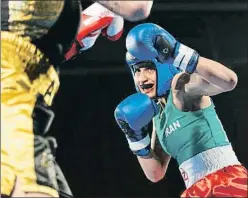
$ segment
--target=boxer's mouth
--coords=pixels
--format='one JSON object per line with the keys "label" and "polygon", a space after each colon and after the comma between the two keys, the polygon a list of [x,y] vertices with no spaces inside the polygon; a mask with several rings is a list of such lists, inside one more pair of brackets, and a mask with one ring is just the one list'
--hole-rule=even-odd
{"label": "boxer's mouth", "polygon": [[142,88],[142,92],[147,93],[148,93],[153,90],[154,86],[154,84],[143,84],[141,85],[140,86],[141,90]]}

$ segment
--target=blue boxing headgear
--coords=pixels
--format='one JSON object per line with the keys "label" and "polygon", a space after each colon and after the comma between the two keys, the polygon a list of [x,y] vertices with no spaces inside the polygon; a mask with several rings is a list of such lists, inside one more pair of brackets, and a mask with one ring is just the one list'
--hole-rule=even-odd
{"label": "blue boxing headgear", "polygon": [[[134,57],[128,52],[126,54],[126,61],[132,74],[133,78],[134,78],[135,71],[135,67],[138,63],[139,64],[143,65],[140,67],[145,67],[145,65],[146,63],[150,65],[153,64],[154,68],[156,71],[157,76],[156,91],[156,97],[160,97],[166,95],[170,89],[172,80],[175,75],[181,71],[172,65],[167,63],[161,63],[155,59],[147,61],[141,61]],[[136,89],[139,93],[140,91],[137,85],[135,84]],[[140,64],[142,63],[144,63],[144,64]]]}

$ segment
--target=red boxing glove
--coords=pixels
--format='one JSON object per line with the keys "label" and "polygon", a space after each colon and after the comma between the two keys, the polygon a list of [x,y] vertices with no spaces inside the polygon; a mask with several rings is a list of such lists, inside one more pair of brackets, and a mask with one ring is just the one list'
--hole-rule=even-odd
{"label": "red boxing glove", "polygon": [[75,41],[70,49],[66,54],[65,56],[66,60],[67,60],[76,55],[81,51],[87,50],[93,46],[96,40],[99,36],[101,34],[106,37],[110,40],[114,41],[118,40],[121,36],[123,32],[124,21],[123,17],[120,16],[110,11],[106,8],[98,3],[94,3],[83,11],[81,14],[81,24],[77,35]]}

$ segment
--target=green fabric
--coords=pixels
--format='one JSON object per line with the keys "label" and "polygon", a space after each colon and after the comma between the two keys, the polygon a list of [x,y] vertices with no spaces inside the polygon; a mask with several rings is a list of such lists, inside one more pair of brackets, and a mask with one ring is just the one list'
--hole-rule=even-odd
{"label": "green fabric", "polygon": [[173,103],[172,96],[172,92],[170,92],[167,101],[166,107],[164,108],[161,107],[158,115],[154,119],[156,130],[157,135],[160,142],[164,150],[174,158],[176,159],[179,165],[183,162],[187,160],[197,154],[214,147],[227,145],[230,144],[222,125],[216,113],[213,101],[210,106],[204,109],[192,112],[184,112],[176,108]]}

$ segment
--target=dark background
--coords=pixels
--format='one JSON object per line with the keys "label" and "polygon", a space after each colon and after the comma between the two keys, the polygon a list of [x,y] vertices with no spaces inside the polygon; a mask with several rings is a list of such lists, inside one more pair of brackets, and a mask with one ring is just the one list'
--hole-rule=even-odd
{"label": "dark background", "polygon": [[[57,160],[62,168],[76,198],[89,197],[178,197],[185,188],[174,160],[170,163],[166,178],[158,183],[153,183],[146,179],[135,157],[129,150],[125,137],[115,123],[113,113],[117,104],[127,96],[135,91],[132,79],[125,67],[125,37],[130,28],[138,24],[125,22],[124,34],[118,42],[112,42],[103,37],[99,38],[94,47],[83,54],[75,60],[61,67],[61,86],[53,106],[56,115],[51,134],[57,137],[59,146],[57,152]],[[239,159],[248,168],[247,142],[248,138],[248,121],[246,111],[248,106],[247,102],[248,94],[248,53],[247,49],[248,41],[248,14],[247,1],[222,0],[216,1],[184,0],[155,0],[151,15],[145,22],[153,22],[162,26],[183,43],[197,50],[201,55],[221,62],[235,71],[239,77],[239,81],[235,90],[213,97],[218,115],[221,119]],[[90,5],[85,2],[85,6]]]}

